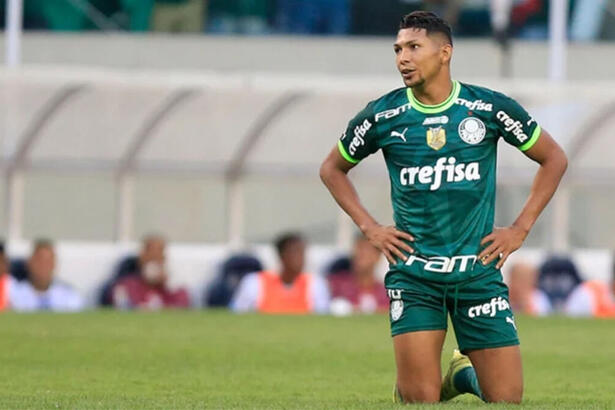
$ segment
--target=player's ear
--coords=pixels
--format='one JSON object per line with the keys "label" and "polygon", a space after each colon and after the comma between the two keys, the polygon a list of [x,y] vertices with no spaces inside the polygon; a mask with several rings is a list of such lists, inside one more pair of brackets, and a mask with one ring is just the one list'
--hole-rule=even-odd
{"label": "player's ear", "polygon": [[447,42],[443,42],[440,47],[440,57],[443,64],[449,64],[452,57],[452,55],[453,49],[451,44]]}

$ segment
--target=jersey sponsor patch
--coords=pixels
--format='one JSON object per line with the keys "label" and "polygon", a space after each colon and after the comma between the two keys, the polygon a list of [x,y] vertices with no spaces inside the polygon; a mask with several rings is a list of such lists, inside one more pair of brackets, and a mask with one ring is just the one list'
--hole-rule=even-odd
{"label": "jersey sponsor patch", "polygon": [[[513,134],[520,143],[524,143],[529,139],[528,135],[524,132],[523,128],[523,124],[519,121],[512,118],[509,114],[501,110],[496,114],[496,118],[503,124],[505,131]],[[530,119],[528,122],[528,126],[534,120]]]}
{"label": "jersey sponsor patch", "polygon": [[469,269],[472,269],[477,258],[476,255],[459,255],[451,257],[439,256],[424,258],[414,255],[410,255],[410,256],[405,263],[406,266],[412,266],[415,262],[423,265],[424,270],[436,273],[450,273],[457,268],[460,272],[464,272]]}
{"label": "jersey sponsor patch", "polygon": [[374,121],[377,122],[395,117],[404,112],[410,109],[411,105],[408,103],[401,106],[391,109],[387,110],[377,113],[374,117]]}
{"label": "jersey sponsor patch", "polygon": [[422,167],[411,167],[401,168],[400,173],[400,182],[402,186],[414,185],[418,183],[421,184],[429,184],[429,189],[432,191],[438,190],[441,186],[443,182],[452,183],[456,183],[464,181],[481,180],[479,162],[461,163],[457,163],[456,157],[439,157],[434,166],[427,165]]}
{"label": "jersey sponsor patch", "polygon": [[501,297],[494,298],[490,299],[490,302],[470,307],[468,310],[468,317],[473,318],[483,316],[495,317],[498,311],[505,311],[510,309],[509,302],[508,304],[507,300]]}
{"label": "jersey sponsor patch", "polygon": [[349,154],[355,156],[357,148],[366,144],[364,138],[369,129],[373,126],[366,118],[362,124],[358,125],[354,128],[354,136],[349,146]]}
{"label": "jersey sponsor patch", "polygon": [[486,129],[485,125],[481,119],[473,117],[467,117],[461,121],[458,127],[458,133],[461,139],[465,142],[469,144],[474,145],[480,143],[485,137],[486,133]]}
{"label": "jersey sponsor patch", "polygon": [[431,117],[426,117],[422,124],[423,126],[441,124],[447,124],[449,121],[449,117],[445,115],[441,115],[443,116]]}
{"label": "jersey sponsor patch", "polygon": [[491,112],[493,109],[493,103],[486,103],[480,99],[471,101],[461,98],[456,99],[456,104],[464,106],[471,110],[482,111],[486,111]]}

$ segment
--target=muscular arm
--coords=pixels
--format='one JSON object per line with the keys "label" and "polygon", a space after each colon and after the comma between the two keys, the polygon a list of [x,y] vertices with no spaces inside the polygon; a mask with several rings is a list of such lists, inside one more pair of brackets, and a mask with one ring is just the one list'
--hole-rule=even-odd
{"label": "muscular arm", "polygon": [[399,249],[412,253],[413,249],[400,239],[414,240],[412,236],[393,227],[383,227],[375,220],[363,206],[355,189],[347,174],[355,165],[344,159],[335,146],[320,167],[320,177],[338,204],[351,218],[371,243],[382,251],[391,263],[395,263],[395,255],[404,260],[408,259]]}
{"label": "muscular arm", "polygon": [[541,134],[535,145],[524,153],[530,158],[540,164],[532,185],[530,194],[520,214],[511,226],[507,228],[496,228],[493,233],[482,239],[481,246],[491,242],[479,255],[479,259],[484,264],[488,264],[501,254],[500,260],[496,266],[499,270],[509,255],[520,247],[539,216],[553,195],[567,167],[567,157],[561,148],[546,131],[542,130]]}
{"label": "muscular arm", "polygon": [[552,197],[559,184],[562,177],[567,167],[567,158],[564,152],[561,148],[546,131],[543,130],[540,137],[534,146],[524,153],[530,158],[541,165],[534,179],[530,194],[520,214],[513,224],[523,229],[526,233],[530,231],[537,219]]}

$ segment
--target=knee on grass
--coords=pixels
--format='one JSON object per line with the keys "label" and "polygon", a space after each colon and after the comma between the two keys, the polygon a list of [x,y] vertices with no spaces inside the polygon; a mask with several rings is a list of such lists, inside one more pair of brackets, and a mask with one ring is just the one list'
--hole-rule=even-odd
{"label": "knee on grass", "polygon": [[440,386],[426,383],[414,384],[408,385],[398,383],[398,390],[402,398],[404,403],[437,403],[440,399]]}
{"label": "knee on grass", "polygon": [[503,403],[520,404],[522,400],[523,389],[519,387],[513,387],[515,388],[502,389],[498,389],[494,391],[489,392],[483,391],[483,395],[486,402],[493,403]]}

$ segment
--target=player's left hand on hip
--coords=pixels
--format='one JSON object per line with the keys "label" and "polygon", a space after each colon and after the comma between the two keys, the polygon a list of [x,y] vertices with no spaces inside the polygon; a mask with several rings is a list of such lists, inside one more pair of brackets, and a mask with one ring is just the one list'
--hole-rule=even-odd
{"label": "player's left hand on hip", "polygon": [[486,248],[482,250],[478,256],[479,261],[484,265],[487,265],[499,257],[499,261],[496,265],[496,269],[500,269],[510,254],[520,248],[527,234],[524,230],[513,225],[508,227],[500,228],[494,228],[493,232],[485,237],[481,241],[481,247],[489,244]]}

